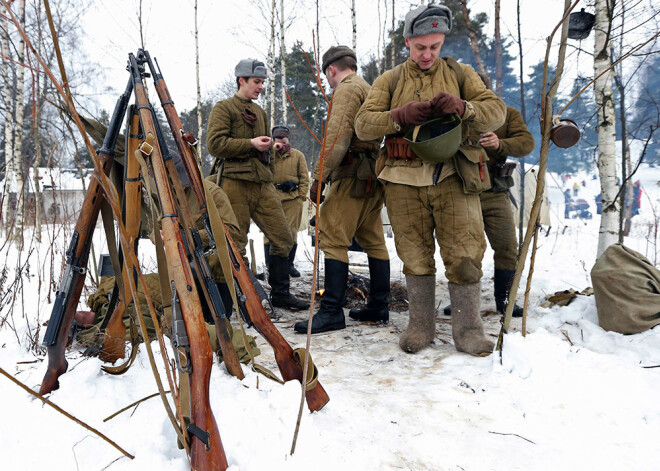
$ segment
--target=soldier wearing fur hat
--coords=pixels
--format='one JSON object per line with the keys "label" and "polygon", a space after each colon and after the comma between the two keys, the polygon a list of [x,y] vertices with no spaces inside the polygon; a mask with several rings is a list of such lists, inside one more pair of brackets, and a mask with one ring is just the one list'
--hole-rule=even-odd
{"label": "soldier wearing fur hat", "polygon": [[[333,91],[332,107],[328,117],[322,170],[320,160],[314,171],[314,181],[309,195],[314,202],[325,185],[331,185],[321,207],[319,225],[320,235],[319,246],[325,255],[325,289],[319,310],[312,320],[312,334],[345,328],[345,320],[343,308],[348,276],[348,249],[354,237],[368,255],[370,275],[370,290],[368,303],[364,308],[351,310],[349,316],[357,321],[389,322],[388,304],[390,291],[389,255],[385,243],[380,213],[383,205],[384,195],[382,186],[377,180],[374,167],[381,138],[366,140],[357,138],[353,130],[355,116],[366,97],[370,88],[366,81],[356,74],[357,64],[355,53],[347,46],[334,46],[323,55],[322,69]],[[295,331],[307,332],[307,321],[295,323]]]}
{"label": "soldier wearing fur hat", "polygon": [[[409,60],[377,78],[356,117],[355,128],[358,137],[365,140],[387,138],[382,157],[385,166],[378,176],[385,184],[385,202],[394,233],[398,256],[403,260],[409,299],[409,323],[399,342],[404,351],[414,353],[426,347],[433,341],[435,332],[435,238],[437,238],[449,283],[450,302],[453,308],[452,329],[455,347],[460,351],[479,356],[490,355],[495,344],[485,336],[480,315],[480,281],[482,277],[481,264],[486,245],[478,193],[490,187],[484,148],[468,139],[471,130],[482,133],[495,130],[504,123],[506,109],[504,103],[491,91],[487,89],[472,67],[458,63],[450,58],[438,58],[446,35],[452,29],[451,11],[443,5],[432,4],[413,9],[405,16],[404,37],[409,53]],[[462,141],[458,150],[441,163],[428,154],[417,156],[411,147],[419,131],[417,127],[434,118],[449,117],[462,120]]]}
{"label": "soldier wearing fur hat", "polygon": [[[237,65],[235,71],[238,90],[233,97],[216,103],[210,115],[207,130],[207,146],[210,153],[215,157],[211,173],[215,175],[215,180],[227,195],[239,224],[241,235],[235,242],[244,256],[251,218],[268,238],[271,244],[269,275],[272,302],[274,306],[292,309],[306,309],[310,304],[290,294],[289,264],[288,258],[293,242],[277,191],[273,184],[273,164],[270,159],[271,143],[269,123],[265,111],[254,102],[262,91],[267,77],[266,68],[262,62],[252,59],[243,59]],[[280,147],[276,144],[273,148],[277,151]]]}
{"label": "soldier wearing fur hat", "polygon": [[[302,152],[292,147],[289,140],[290,132],[288,127],[279,125],[272,128],[272,136],[275,143],[282,146],[273,153],[274,173],[274,184],[280,198],[282,206],[293,240],[293,246],[288,256],[290,277],[301,277],[300,273],[295,267],[294,262],[297,249],[297,234],[299,230],[302,218],[303,205],[309,188],[309,175],[305,157]],[[267,262],[269,261],[270,247],[270,241],[264,236],[264,250]]]}

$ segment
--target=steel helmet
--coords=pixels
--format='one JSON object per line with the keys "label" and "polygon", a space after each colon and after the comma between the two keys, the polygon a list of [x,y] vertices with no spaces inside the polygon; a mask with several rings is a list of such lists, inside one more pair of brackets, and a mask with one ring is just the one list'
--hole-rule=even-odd
{"label": "steel helmet", "polygon": [[462,141],[462,120],[457,114],[453,114],[428,121],[409,130],[404,138],[409,144],[414,153],[420,158],[425,161],[436,163],[444,162],[450,159],[457,151]]}

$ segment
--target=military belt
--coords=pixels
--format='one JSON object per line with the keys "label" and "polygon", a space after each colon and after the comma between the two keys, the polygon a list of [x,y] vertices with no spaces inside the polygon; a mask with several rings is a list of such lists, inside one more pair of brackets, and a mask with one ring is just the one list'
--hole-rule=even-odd
{"label": "military belt", "polygon": [[400,137],[387,137],[385,140],[385,144],[387,152],[388,158],[407,160],[413,160],[417,158],[417,156],[404,138]]}

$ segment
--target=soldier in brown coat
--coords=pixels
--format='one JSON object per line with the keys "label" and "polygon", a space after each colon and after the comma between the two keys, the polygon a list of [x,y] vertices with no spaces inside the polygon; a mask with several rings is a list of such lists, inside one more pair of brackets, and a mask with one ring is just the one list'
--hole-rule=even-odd
{"label": "soldier in brown coat", "polygon": [[[506,162],[508,157],[524,157],[534,150],[535,142],[519,111],[507,105],[506,121],[504,125],[493,132],[482,133],[479,137],[479,142],[488,154],[488,167],[491,179],[492,188],[481,193],[480,199],[486,236],[494,252],[494,295],[497,311],[503,315],[508,304],[509,291],[515,271],[518,247],[509,189],[514,185],[511,174],[516,164]],[[479,74],[487,88],[491,89],[490,77]],[[522,308],[515,305],[513,312],[514,317],[522,317]],[[446,306],[444,314],[451,314],[451,306]]]}
{"label": "soldier in brown coat", "polygon": [[[368,255],[370,276],[370,287],[369,300],[365,308],[351,310],[349,314],[351,318],[364,321],[385,322],[389,320],[388,304],[390,291],[389,270],[389,255],[386,248],[380,213],[383,205],[384,193],[374,171],[376,155],[381,139],[362,140],[355,135],[353,129],[355,116],[366,97],[370,88],[366,81],[356,74],[357,64],[355,53],[347,46],[336,46],[329,49],[323,56],[322,69],[333,91],[332,106],[327,121],[325,144],[322,155],[323,169],[320,160],[314,171],[314,180],[310,192],[311,199],[316,202],[318,194],[326,184],[331,184],[320,210],[319,228],[320,232],[319,248],[325,253],[325,289],[319,310],[313,318],[312,333],[342,329],[346,326],[343,308],[348,276],[348,249],[354,237]],[[298,332],[306,332],[308,322],[297,322],[294,329]]]}
{"label": "soldier in brown coat", "polygon": [[235,242],[244,255],[251,218],[268,238],[272,245],[269,268],[269,278],[273,306],[293,309],[306,309],[310,305],[290,294],[289,266],[288,257],[293,245],[292,237],[283,212],[279,196],[273,184],[273,166],[270,160],[271,141],[269,124],[265,111],[254,102],[262,91],[267,74],[263,63],[252,59],[244,59],[239,62],[235,70],[238,87],[237,93],[232,97],[217,103],[210,114],[207,131],[207,148],[215,158],[211,173],[215,175],[215,181],[226,193],[239,224],[241,235]]}
{"label": "soldier in brown coat", "polygon": [[[478,193],[491,186],[485,165],[486,155],[482,147],[468,139],[470,130],[483,133],[495,130],[504,123],[505,104],[487,89],[472,67],[439,58],[441,48],[452,24],[451,12],[446,6],[432,4],[413,9],[405,16],[404,37],[410,54],[407,61],[377,78],[355,120],[356,133],[360,139],[377,139],[386,136],[386,153],[383,157],[384,167],[378,178],[385,182],[385,202],[394,233],[398,256],[403,260],[409,298],[409,325],[399,342],[404,351],[414,353],[429,345],[435,336],[435,238],[437,238],[449,283],[450,300],[454,310],[452,318],[452,333],[457,350],[480,356],[491,354],[494,343],[485,336],[480,315],[480,281],[482,276],[481,263],[486,245]],[[461,117],[463,124],[463,141],[455,155],[443,163],[433,163],[419,158],[402,137],[406,131],[433,118],[454,115]]]}
{"label": "soldier in brown coat", "polygon": [[[293,246],[288,256],[290,277],[301,277],[300,272],[296,269],[294,264],[297,247],[297,234],[299,230],[302,218],[303,205],[309,189],[309,174],[305,157],[303,153],[296,149],[292,148],[289,140],[290,132],[289,128],[285,126],[275,126],[272,130],[272,137],[276,144],[283,146],[273,154],[274,170],[274,185],[279,195],[284,213],[292,235]],[[270,249],[270,241],[264,236],[264,251],[268,264]]]}

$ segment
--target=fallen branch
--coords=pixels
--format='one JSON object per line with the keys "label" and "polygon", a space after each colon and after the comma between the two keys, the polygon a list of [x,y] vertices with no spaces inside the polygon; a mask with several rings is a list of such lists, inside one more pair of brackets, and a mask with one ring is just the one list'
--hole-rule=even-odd
{"label": "fallen branch", "polygon": [[503,433],[491,431],[488,432],[488,433],[506,436],[515,436],[524,440],[530,443],[534,444],[536,443],[526,438],[514,433]]}
{"label": "fallen branch", "polygon": [[77,423],[86,429],[94,433],[103,439],[130,459],[134,459],[134,456],[127,452],[113,441],[101,432],[88,425],[75,417],[30,388],[12,376],[0,367],[0,373],[19,386],[34,397],[36,397],[46,404],[52,407],[63,415]]}
{"label": "fallen branch", "polygon": [[[152,398],[156,397],[160,395],[160,392],[157,392],[132,403],[104,419],[103,422],[108,422],[106,421],[110,420],[118,415],[134,406],[135,406]],[[171,391],[165,391],[165,395],[171,393]]]}

